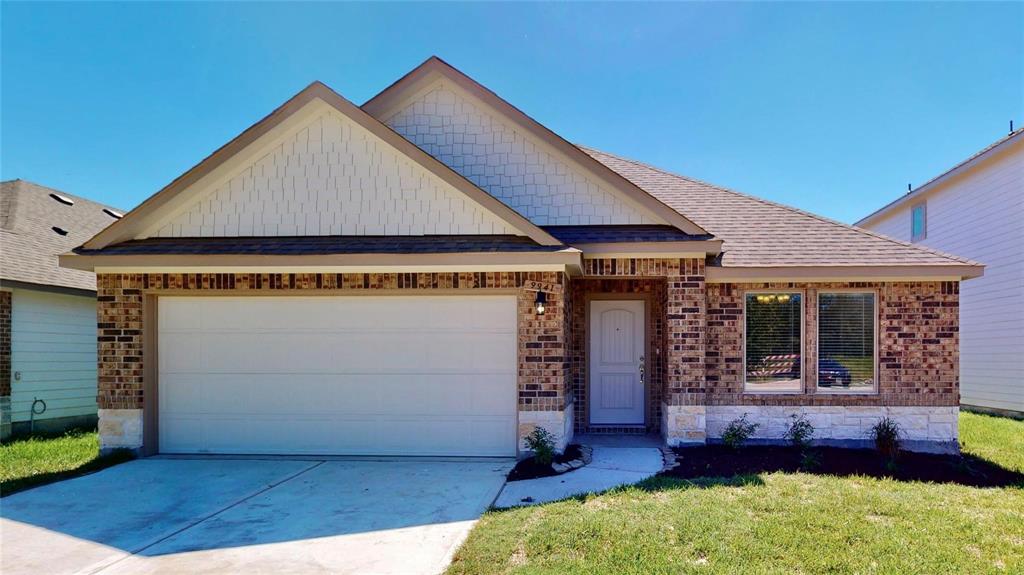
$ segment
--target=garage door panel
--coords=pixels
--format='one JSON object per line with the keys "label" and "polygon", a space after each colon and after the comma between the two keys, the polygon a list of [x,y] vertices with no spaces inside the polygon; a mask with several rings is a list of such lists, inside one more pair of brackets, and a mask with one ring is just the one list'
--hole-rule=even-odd
{"label": "garage door panel", "polygon": [[515,454],[517,342],[515,297],[365,297],[160,298],[159,370],[161,450],[165,452],[438,455],[511,455]]}

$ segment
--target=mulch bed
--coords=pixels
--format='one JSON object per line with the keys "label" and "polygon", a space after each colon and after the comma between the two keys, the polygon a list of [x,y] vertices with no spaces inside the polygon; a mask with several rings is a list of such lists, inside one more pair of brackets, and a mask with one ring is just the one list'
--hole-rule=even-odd
{"label": "mulch bed", "polygon": [[727,477],[775,472],[802,472],[820,475],[884,477],[902,481],[916,481],[959,484],[980,487],[1024,486],[1024,474],[1001,467],[989,461],[974,456],[901,452],[893,469],[889,467],[884,457],[874,450],[830,447],[815,447],[808,449],[818,464],[806,469],[801,468],[802,457],[800,451],[790,446],[745,446],[735,450],[723,445],[705,445],[673,449],[677,455],[678,466],[661,474],[665,476],[687,479],[703,477]]}
{"label": "mulch bed", "polygon": [[[507,480],[510,481],[517,481],[559,475],[552,468],[551,464],[543,465],[537,463],[532,456],[518,462],[509,474]],[[572,460],[581,458],[582,454],[579,445],[568,445],[562,455],[556,455],[553,461],[555,463],[564,463]]]}

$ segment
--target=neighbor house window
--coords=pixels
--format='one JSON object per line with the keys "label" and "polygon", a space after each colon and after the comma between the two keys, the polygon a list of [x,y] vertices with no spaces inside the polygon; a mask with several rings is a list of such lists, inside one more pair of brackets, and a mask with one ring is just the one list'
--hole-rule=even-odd
{"label": "neighbor house window", "polygon": [[927,231],[926,208],[925,204],[918,204],[913,207],[911,211],[912,228],[911,239],[913,241],[917,241],[925,239]]}
{"label": "neighbor house window", "polygon": [[819,390],[836,391],[873,391],[876,384],[876,298],[874,292],[841,292],[829,293],[821,292],[818,296],[818,350],[817,383]]}
{"label": "neighbor house window", "polygon": [[745,294],[745,389],[749,392],[799,392],[802,388],[802,294],[798,292],[752,292]]}

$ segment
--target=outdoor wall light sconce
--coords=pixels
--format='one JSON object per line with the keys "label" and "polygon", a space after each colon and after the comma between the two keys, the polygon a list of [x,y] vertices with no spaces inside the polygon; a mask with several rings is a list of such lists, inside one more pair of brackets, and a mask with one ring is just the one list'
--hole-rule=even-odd
{"label": "outdoor wall light sconce", "polygon": [[545,306],[546,302],[546,293],[542,291],[538,291],[535,301],[535,309],[537,315],[544,315],[546,308]]}

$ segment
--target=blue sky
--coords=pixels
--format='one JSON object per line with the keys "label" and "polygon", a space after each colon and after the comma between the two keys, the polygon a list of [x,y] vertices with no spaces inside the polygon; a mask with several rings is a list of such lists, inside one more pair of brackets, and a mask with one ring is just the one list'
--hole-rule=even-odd
{"label": "blue sky", "polygon": [[1008,121],[1024,126],[1024,3],[911,3],[475,4],[55,4],[3,2],[0,15],[0,177],[23,178],[123,208],[133,207],[317,78],[359,105],[432,54],[442,57],[567,139],[851,223],[1008,133]]}

